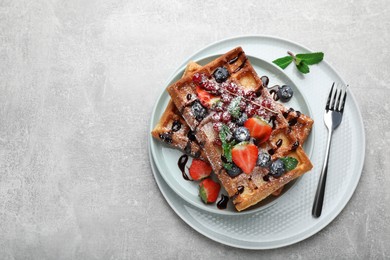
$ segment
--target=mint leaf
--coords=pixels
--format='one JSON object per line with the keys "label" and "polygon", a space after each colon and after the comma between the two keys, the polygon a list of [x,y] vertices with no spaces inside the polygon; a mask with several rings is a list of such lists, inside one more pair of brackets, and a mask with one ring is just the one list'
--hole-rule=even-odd
{"label": "mint leaf", "polygon": [[310,72],[309,66],[303,61],[300,62],[300,63],[296,65],[297,68],[301,73],[306,74]]}
{"label": "mint leaf", "polygon": [[227,140],[232,134],[228,126],[224,125],[223,124],[219,133],[219,137],[222,143],[222,153],[228,162],[232,162],[232,156],[231,151],[234,145],[234,141],[229,143]]}
{"label": "mint leaf", "polygon": [[293,61],[293,57],[291,56],[286,56],[281,58],[280,58],[273,61],[272,62],[281,68],[284,69]]}
{"label": "mint leaf", "polygon": [[223,167],[227,170],[231,170],[233,166],[231,163],[223,163]]}
{"label": "mint leaf", "polygon": [[226,159],[228,162],[232,162],[232,154],[231,152],[234,145],[234,143],[223,142],[222,145],[223,155]]}
{"label": "mint leaf", "polygon": [[316,52],[316,53],[298,54],[296,56],[297,60],[299,59],[303,61],[308,65],[311,65],[316,64],[322,61],[324,56],[324,53],[322,52]]}
{"label": "mint leaf", "polygon": [[282,160],[285,166],[286,171],[290,171],[294,169],[295,169],[298,164],[298,160],[296,158],[290,157],[284,157],[279,159]]}
{"label": "mint leaf", "polygon": [[241,98],[243,97],[239,96],[234,98],[233,99],[230,103],[228,107],[228,111],[234,119],[235,118],[239,118],[241,114],[239,104],[241,100]]}
{"label": "mint leaf", "polygon": [[221,129],[219,133],[219,138],[221,139],[222,143],[225,143],[227,139],[228,136],[232,134],[228,126],[226,125],[222,125]]}
{"label": "mint leaf", "polygon": [[319,52],[294,55],[292,52],[288,51],[286,52],[290,55],[277,59],[272,62],[277,65],[284,70],[293,60],[297,68],[301,73],[305,74],[310,72],[309,65],[317,64],[323,60],[324,54],[323,52]]}

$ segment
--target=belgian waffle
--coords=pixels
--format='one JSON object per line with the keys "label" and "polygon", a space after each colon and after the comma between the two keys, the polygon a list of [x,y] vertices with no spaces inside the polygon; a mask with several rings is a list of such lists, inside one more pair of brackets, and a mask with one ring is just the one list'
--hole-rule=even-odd
{"label": "belgian waffle", "polygon": [[[187,124],[171,99],[168,104],[159,121],[155,127],[151,132],[153,137],[164,142],[169,145],[182,151],[196,158],[199,158],[203,160],[207,160],[207,157],[197,141],[194,133]],[[190,62],[186,67],[185,72],[184,70],[183,78],[194,73],[202,67],[194,62]],[[258,87],[252,85],[245,87],[248,90],[256,91]]]}
{"label": "belgian waffle", "polygon": [[[194,134],[181,115],[172,100],[170,100],[158,123],[155,127],[152,132],[152,136],[157,139],[162,141],[169,145],[182,151],[196,158],[207,160],[207,158],[203,150],[199,145]],[[190,62],[187,66],[183,75],[183,77],[192,73],[202,67],[194,62]]]}
{"label": "belgian waffle", "polygon": [[[272,96],[263,85],[242,49],[239,47],[229,52],[196,71],[190,72],[177,82],[171,85],[167,89],[178,111],[195,135],[198,141],[218,178],[231,198],[237,210],[241,211],[257,203],[279,189],[292,180],[300,176],[312,168],[312,164],[301,146],[310,131],[313,120],[297,111],[290,110],[273,100]],[[235,85],[241,92],[247,105],[252,108],[256,106],[256,113],[269,122],[273,127],[271,135],[267,142],[258,145],[259,150],[266,151],[272,155],[272,160],[288,156],[296,159],[298,163],[296,167],[277,178],[268,175],[268,171],[257,165],[250,174],[241,174],[235,177],[230,177],[223,165],[224,165],[221,146],[218,140],[218,133],[215,129],[215,123],[212,118],[215,113],[212,108],[199,107],[199,101],[196,89],[196,85],[193,81],[194,74],[197,73],[206,76],[211,83],[217,84],[212,76],[218,67],[224,67],[230,73],[226,83]],[[256,90],[256,97],[252,95],[248,100],[245,96],[249,89]],[[199,117],[199,108],[202,112]],[[213,94],[218,96],[218,92]],[[219,93],[222,98],[223,93]]]}

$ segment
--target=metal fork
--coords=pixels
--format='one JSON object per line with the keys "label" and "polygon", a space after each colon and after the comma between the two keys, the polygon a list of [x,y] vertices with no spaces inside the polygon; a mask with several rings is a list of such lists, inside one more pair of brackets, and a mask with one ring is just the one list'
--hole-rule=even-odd
{"label": "metal fork", "polygon": [[323,165],[314,201],[312,211],[312,215],[317,218],[321,215],[323,204],[327,175],[329,154],[331,142],[333,131],[341,124],[345,104],[347,95],[347,91],[348,85],[338,84],[333,83],[327,101],[325,110],[324,119],[325,124],[328,129],[328,136],[325,155],[325,159]]}

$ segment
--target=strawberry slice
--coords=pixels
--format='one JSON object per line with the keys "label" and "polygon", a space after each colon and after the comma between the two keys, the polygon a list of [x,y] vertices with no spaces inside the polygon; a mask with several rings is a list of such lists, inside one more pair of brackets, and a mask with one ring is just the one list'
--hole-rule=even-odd
{"label": "strawberry slice", "polygon": [[250,174],[256,165],[258,154],[258,150],[257,146],[251,143],[245,142],[241,142],[233,147],[232,152],[232,159],[235,164],[244,172],[247,174]]}
{"label": "strawberry slice", "polygon": [[191,165],[189,169],[189,173],[192,179],[195,180],[200,180],[210,176],[210,175],[212,171],[211,165],[199,159],[193,159]]}
{"label": "strawberry slice", "polygon": [[220,100],[220,97],[216,96],[213,95],[208,92],[199,86],[196,87],[196,92],[201,103],[204,107],[209,108],[213,106],[216,102]]}
{"label": "strawberry slice", "polygon": [[199,195],[203,202],[207,204],[209,203],[213,203],[217,200],[219,192],[221,187],[219,183],[214,182],[211,178],[207,178],[202,181],[201,182],[199,185]]}
{"label": "strawberry slice", "polygon": [[252,117],[247,120],[244,124],[244,125],[249,131],[251,136],[258,140],[258,144],[264,143],[268,140],[270,136],[272,131],[272,127],[266,122],[262,119],[258,117]]}

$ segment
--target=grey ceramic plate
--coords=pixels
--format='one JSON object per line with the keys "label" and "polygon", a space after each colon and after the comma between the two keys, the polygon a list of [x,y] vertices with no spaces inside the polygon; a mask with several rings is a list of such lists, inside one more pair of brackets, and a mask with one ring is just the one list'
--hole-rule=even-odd
{"label": "grey ceramic plate", "polygon": [[[304,175],[286,194],[278,199],[272,206],[244,215],[224,215],[212,213],[208,210],[201,209],[178,196],[167,184],[156,166],[152,154],[150,160],[156,181],[162,193],[173,210],[188,224],[202,234],[218,242],[235,247],[253,249],[264,249],[281,247],[295,243],[313,235],[330,223],[343,209],[353,194],[359,181],[364,162],[365,140],[363,123],[358,106],[353,95],[353,86],[351,86],[344,114],[343,122],[334,134],[330,158],[326,192],[322,216],[316,219],[311,216],[311,209],[323,160],[327,131],[323,123],[324,108],[329,89],[333,81],[346,83],[327,62],[323,61],[318,65],[312,66],[310,74],[304,75],[299,74],[294,67],[290,66],[284,71],[305,97],[305,101],[310,109],[312,117],[315,121],[311,160],[314,166],[313,170],[309,173]],[[242,46],[248,56],[261,59],[269,63],[276,58],[285,55],[287,50],[297,53],[311,51],[295,43],[278,38],[266,36],[244,36],[221,41],[206,47],[184,61],[168,80],[166,86],[177,75],[189,61],[224,53],[237,46]],[[150,139],[150,147],[153,145]]]}
{"label": "grey ceramic plate", "polygon": [[[255,212],[266,208],[276,203],[278,198],[288,193],[290,189],[296,182],[291,182],[283,189],[282,194],[278,197],[271,196],[257,205],[242,212],[237,212],[230,201],[226,210],[219,210],[215,204],[209,205],[204,204],[200,199],[198,195],[198,182],[186,181],[182,176],[177,164],[180,157],[183,153],[180,151],[173,149],[161,142],[153,139],[151,142],[151,150],[154,161],[161,175],[169,186],[181,197],[189,203],[201,209],[215,214],[230,215],[245,214]],[[266,75],[270,78],[269,86],[289,84],[294,90],[294,97],[285,105],[300,111],[308,116],[312,116],[308,104],[300,90],[286,74],[282,70],[270,63],[258,58],[248,55],[249,60],[259,76]],[[170,98],[165,90],[159,98],[152,115],[151,127],[155,126],[159,120]],[[313,148],[314,131],[309,137],[304,146],[305,151],[309,156],[312,152]],[[221,55],[213,55],[208,57],[196,60],[200,65],[205,65]],[[184,67],[170,80],[169,85],[180,79],[184,71]],[[228,194],[222,188],[220,193]],[[191,158],[187,164],[187,166],[191,165]]]}

